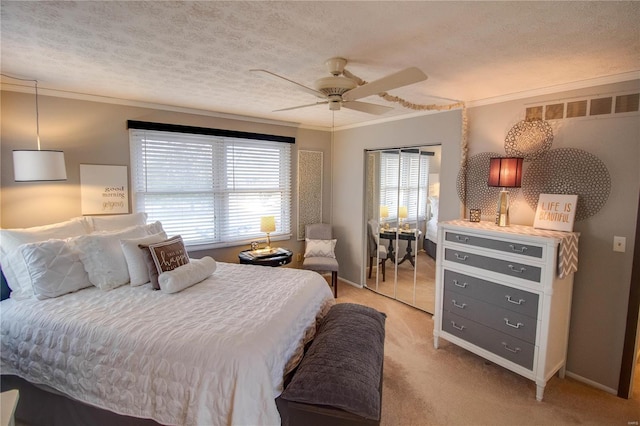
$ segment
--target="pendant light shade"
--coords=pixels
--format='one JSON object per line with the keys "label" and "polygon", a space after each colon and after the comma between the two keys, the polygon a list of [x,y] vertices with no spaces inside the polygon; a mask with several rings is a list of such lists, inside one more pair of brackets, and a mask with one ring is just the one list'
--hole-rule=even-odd
{"label": "pendant light shade", "polygon": [[14,176],[15,182],[41,181],[63,181],[67,179],[64,155],[63,151],[49,150],[13,150]]}
{"label": "pendant light shade", "polygon": [[30,80],[7,76],[6,77],[24,81],[33,81],[35,86],[36,135],[37,150],[13,150],[14,172],[14,181],[19,182],[50,181],[62,181],[67,180],[65,160],[63,152],[58,150],[41,150],[39,126],[38,84],[37,80]]}

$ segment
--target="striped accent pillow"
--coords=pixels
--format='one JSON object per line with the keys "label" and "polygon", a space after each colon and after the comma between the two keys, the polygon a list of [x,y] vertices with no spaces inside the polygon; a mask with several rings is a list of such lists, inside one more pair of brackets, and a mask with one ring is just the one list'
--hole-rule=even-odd
{"label": "striped accent pillow", "polygon": [[335,258],[335,254],[334,251],[337,240],[336,239],[328,240],[315,240],[306,238],[306,245],[304,257],[326,257]]}

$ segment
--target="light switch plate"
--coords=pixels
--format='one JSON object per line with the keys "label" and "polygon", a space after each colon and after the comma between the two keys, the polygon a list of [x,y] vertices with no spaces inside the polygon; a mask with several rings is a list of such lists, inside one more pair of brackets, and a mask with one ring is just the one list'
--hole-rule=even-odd
{"label": "light switch plate", "polygon": [[626,250],[626,238],[624,237],[618,236],[614,236],[613,245],[613,251],[618,252],[625,252]]}

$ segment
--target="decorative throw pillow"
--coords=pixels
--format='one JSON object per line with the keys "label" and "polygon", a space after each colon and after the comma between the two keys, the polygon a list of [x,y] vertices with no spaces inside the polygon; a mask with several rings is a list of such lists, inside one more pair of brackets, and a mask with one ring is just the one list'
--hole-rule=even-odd
{"label": "decorative throw pillow", "polygon": [[201,259],[191,259],[189,263],[181,266],[170,271],[160,273],[158,279],[160,288],[163,293],[176,293],[201,282],[215,272],[217,265],[215,260],[210,257],[204,257]]}
{"label": "decorative throw pillow", "polygon": [[135,226],[118,232],[106,233],[95,233],[78,237],[75,249],[80,252],[80,258],[89,276],[91,283],[100,289],[109,290],[128,283],[130,279],[126,260],[120,244],[120,240],[138,238],[162,232],[162,226],[159,221],[152,224]]}
{"label": "decorative throw pillow", "polygon": [[53,239],[62,239],[87,234],[89,230],[89,226],[84,218],[79,217],[67,221],[49,225],[17,229],[6,229],[0,230],[0,262],[8,284],[12,291],[11,297],[19,300],[28,298],[33,296],[32,280],[21,252],[18,248],[21,244],[31,243]]}
{"label": "decorative throw pillow", "polygon": [[77,252],[72,249],[68,241],[62,240],[47,240],[47,241],[25,244],[20,247],[30,275],[35,295],[39,299],[53,298],[88,287],[92,285]]}
{"label": "decorative throw pillow", "polygon": [[148,244],[140,244],[139,247],[145,252],[144,256],[147,264],[149,276],[153,289],[160,290],[158,279],[159,274],[172,270],[189,262],[189,257],[181,236],[176,236],[158,243]]}
{"label": "decorative throw pillow", "polygon": [[120,240],[120,244],[127,264],[130,281],[130,286],[137,286],[145,284],[150,281],[147,265],[144,255],[143,249],[139,248],[139,244],[149,244],[161,242],[167,239],[166,233],[164,231],[159,233],[139,238],[132,239]]}
{"label": "decorative throw pillow", "polygon": [[91,216],[86,218],[91,224],[93,231],[117,231],[134,226],[141,225],[145,225],[147,221],[147,212],[138,212],[138,213],[118,215],[100,216]]}
{"label": "decorative throw pillow", "polygon": [[328,257],[335,258],[334,250],[337,241],[336,239],[328,240],[315,240],[306,238],[305,241],[306,241],[305,252],[304,257]]}

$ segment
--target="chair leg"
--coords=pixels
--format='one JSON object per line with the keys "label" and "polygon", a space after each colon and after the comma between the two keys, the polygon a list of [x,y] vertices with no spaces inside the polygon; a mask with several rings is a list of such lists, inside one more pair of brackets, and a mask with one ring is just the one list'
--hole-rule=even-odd
{"label": "chair leg", "polygon": [[382,272],[383,282],[385,281],[385,277],[386,267],[385,268],[386,263],[386,259],[384,259],[381,261],[382,265]]}
{"label": "chair leg", "polygon": [[370,279],[372,275],[372,266],[373,258],[371,255],[369,258],[369,271],[368,278]]}
{"label": "chair leg", "polygon": [[334,291],[334,298],[337,298],[338,290],[338,284],[337,275],[337,271],[332,271],[332,284]]}

